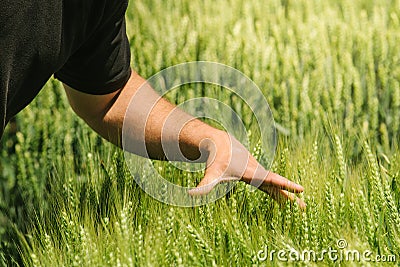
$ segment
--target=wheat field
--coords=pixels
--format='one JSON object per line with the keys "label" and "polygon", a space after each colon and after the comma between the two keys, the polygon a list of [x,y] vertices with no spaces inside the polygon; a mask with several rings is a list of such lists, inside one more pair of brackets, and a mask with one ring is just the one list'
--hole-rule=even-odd
{"label": "wheat field", "polygon": [[[240,70],[257,84],[268,101],[278,127],[278,143],[272,170],[303,185],[306,190],[300,196],[308,205],[304,212],[290,202],[280,206],[262,192],[252,192],[248,186],[238,183],[228,195],[208,205],[192,208],[181,208],[160,203],[144,193],[136,184],[126,165],[122,151],[100,138],[73,113],[59,82],[51,79],[32,104],[19,114],[7,129],[1,141],[0,164],[0,265],[59,266],[306,266],[314,265],[345,266],[399,265],[400,257],[400,45],[400,1],[286,0],[257,1],[253,0],[189,1],[142,0],[130,2],[126,16],[132,55],[132,68],[146,78],[167,67],[184,62],[202,60],[222,63]],[[201,90],[189,85],[166,96],[170,101],[178,104],[195,97],[205,96],[217,99],[229,105],[240,115],[248,129],[254,126],[251,110],[228,91],[212,86],[206,86]],[[195,184],[200,181],[202,173],[186,173],[165,162],[153,162],[162,174],[176,183]],[[263,163],[263,152],[258,143],[257,133],[250,134],[250,151]],[[345,251],[368,252],[371,261],[351,259],[342,256]],[[316,251],[318,257],[304,262],[289,251]],[[341,257],[331,258],[321,252],[330,249],[339,250]],[[272,251],[284,250],[289,258],[269,257]]]}

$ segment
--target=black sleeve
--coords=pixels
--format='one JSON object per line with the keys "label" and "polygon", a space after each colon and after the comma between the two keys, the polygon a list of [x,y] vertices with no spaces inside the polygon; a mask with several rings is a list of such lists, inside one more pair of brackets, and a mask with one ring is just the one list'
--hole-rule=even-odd
{"label": "black sleeve", "polygon": [[105,16],[93,32],[88,38],[68,59],[61,69],[55,73],[55,77],[69,86],[75,89],[85,93],[98,95],[111,93],[123,87],[131,76],[130,61],[130,48],[128,39],[126,35],[125,13],[126,9],[125,5],[118,10],[114,10],[113,15]]}

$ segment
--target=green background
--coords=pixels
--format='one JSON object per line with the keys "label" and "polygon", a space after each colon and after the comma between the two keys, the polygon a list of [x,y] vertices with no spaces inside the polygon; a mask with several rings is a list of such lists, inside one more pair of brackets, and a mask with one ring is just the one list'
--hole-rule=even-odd
{"label": "green background", "polygon": [[[132,51],[132,68],[146,78],[171,65],[194,60],[216,61],[236,68],[254,80],[269,102],[279,129],[278,147],[272,170],[305,186],[305,191],[301,196],[308,204],[304,213],[295,205],[288,203],[280,207],[262,192],[251,192],[247,186],[240,184],[224,198],[206,206],[194,208],[171,207],[154,200],[137,187],[125,165],[122,152],[96,135],[71,111],[59,81],[50,80],[39,95],[8,127],[1,141],[0,170],[0,265],[67,266],[183,266],[315,265],[322,262],[305,262],[259,261],[256,254],[267,246],[269,250],[322,250],[337,247],[337,239],[346,239],[349,250],[371,251],[373,255],[394,255],[399,259],[400,243],[399,231],[400,173],[399,137],[400,122],[400,1],[324,1],[310,0],[288,1],[224,0],[219,1],[156,0],[152,1],[131,1],[127,13],[127,29]],[[232,94],[214,86],[196,87],[187,86],[167,96],[172,102],[179,103],[197,96],[214,97],[232,106],[241,115],[248,129],[254,126],[250,110]],[[154,162],[161,174],[177,183],[196,184],[201,178],[201,173],[183,173],[167,163]],[[252,153],[262,162],[264,157],[255,133],[250,135]],[[326,256],[323,264],[338,266],[357,265],[362,263],[343,260],[332,261]]]}

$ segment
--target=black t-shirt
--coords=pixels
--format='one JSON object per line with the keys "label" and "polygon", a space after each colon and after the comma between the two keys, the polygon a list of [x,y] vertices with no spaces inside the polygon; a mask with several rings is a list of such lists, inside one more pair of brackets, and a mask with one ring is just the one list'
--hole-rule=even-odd
{"label": "black t-shirt", "polygon": [[54,74],[56,78],[75,89],[90,94],[105,94],[110,93],[124,86],[131,75],[130,62],[130,49],[125,29],[125,20],[124,15],[128,4],[128,0],[1,0],[0,5],[0,138],[8,121],[32,101],[49,78]]}

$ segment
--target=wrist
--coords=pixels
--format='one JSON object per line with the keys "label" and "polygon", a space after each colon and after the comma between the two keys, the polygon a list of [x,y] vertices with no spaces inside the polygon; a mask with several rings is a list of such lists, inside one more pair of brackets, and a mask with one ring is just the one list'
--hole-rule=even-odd
{"label": "wrist", "polygon": [[227,132],[219,130],[213,128],[213,132],[212,132],[205,138],[200,142],[199,149],[201,154],[202,162],[206,161],[208,166],[212,165],[215,161],[217,157],[221,157],[221,155],[224,159],[226,155],[229,159],[230,151],[231,138]]}
{"label": "wrist", "polygon": [[214,129],[209,133],[200,141],[199,148],[201,151],[205,151],[209,153],[215,151],[216,147],[220,144],[224,142],[225,142],[225,140],[229,139],[228,135],[226,132],[216,129],[212,128]]}

